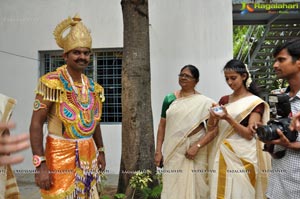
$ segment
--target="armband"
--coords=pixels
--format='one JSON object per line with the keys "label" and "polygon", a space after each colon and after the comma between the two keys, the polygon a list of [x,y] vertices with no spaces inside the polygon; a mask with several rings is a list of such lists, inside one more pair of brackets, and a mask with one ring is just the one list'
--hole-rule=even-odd
{"label": "armband", "polygon": [[47,105],[43,103],[41,103],[39,99],[37,99],[34,101],[33,110],[36,111],[37,111],[41,109],[47,109]]}

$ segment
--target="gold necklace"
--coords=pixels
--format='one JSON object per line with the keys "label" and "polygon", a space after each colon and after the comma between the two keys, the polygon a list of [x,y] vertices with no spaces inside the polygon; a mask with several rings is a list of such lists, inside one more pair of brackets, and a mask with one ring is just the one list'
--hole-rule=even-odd
{"label": "gold necklace", "polygon": [[194,91],[193,89],[193,93],[189,94],[189,92],[187,95],[183,95],[182,89],[181,91],[180,89],[179,96],[182,97],[187,97],[191,95],[196,93],[195,89]]}

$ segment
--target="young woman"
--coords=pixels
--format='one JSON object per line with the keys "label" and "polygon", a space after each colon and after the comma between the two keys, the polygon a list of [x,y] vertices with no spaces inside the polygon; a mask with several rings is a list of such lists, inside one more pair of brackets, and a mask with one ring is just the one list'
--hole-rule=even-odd
{"label": "young woman", "polygon": [[[179,83],[181,89],[167,95],[164,100],[162,108],[161,119],[159,125],[157,136],[157,146],[155,156],[155,162],[158,167],[163,159],[164,168],[163,171],[163,189],[161,199],[208,199],[207,172],[207,148],[195,143],[206,133],[206,121],[209,115],[208,109],[212,106],[213,100],[201,94],[194,89],[199,80],[199,71],[194,65],[186,65],[181,70],[179,76]],[[188,155],[187,152],[192,145],[198,148],[196,152]],[[201,146],[201,150],[198,150]]]}
{"label": "young woman", "polygon": [[255,138],[255,129],[258,123],[266,123],[269,119],[269,105],[257,96],[258,93],[251,79],[250,74],[246,66],[241,61],[233,59],[228,62],[223,69],[226,81],[228,85],[234,92],[229,95],[223,96],[219,102],[222,111],[217,113],[211,110],[211,117],[215,121],[215,125],[218,125],[218,134],[209,145],[209,169],[216,172],[209,174],[210,194],[210,199],[221,198],[229,199],[236,198],[255,199],[260,199],[264,198],[264,193],[266,189],[267,177],[267,172],[270,167],[270,156],[266,153],[262,152],[262,143]]}

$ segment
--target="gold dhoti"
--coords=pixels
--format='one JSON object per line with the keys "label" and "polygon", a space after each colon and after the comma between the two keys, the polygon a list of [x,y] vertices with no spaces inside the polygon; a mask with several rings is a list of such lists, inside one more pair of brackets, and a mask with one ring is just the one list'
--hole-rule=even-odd
{"label": "gold dhoti", "polygon": [[50,190],[45,190],[41,189],[42,198],[48,199],[83,198],[98,198],[97,191],[94,190],[97,181],[100,180],[97,163],[97,153],[94,141],[92,137],[80,139],[65,139],[57,136],[49,135],[47,139],[45,155],[46,157],[46,163],[50,172],[52,183]]}

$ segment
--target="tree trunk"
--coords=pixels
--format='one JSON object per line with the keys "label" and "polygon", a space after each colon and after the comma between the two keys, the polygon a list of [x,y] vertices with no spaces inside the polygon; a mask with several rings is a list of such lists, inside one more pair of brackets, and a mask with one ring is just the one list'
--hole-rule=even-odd
{"label": "tree trunk", "polygon": [[[134,173],[135,171],[148,169],[154,172],[155,170],[154,159],[154,144],[153,123],[151,103],[151,87],[149,40],[148,0],[122,0],[121,2],[123,15],[124,35],[124,43],[122,69],[122,150],[118,189],[118,193],[125,193],[128,198],[132,196],[133,190],[130,188],[129,183],[130,178]],[[138,199],[138,196],[133,197]]]}

